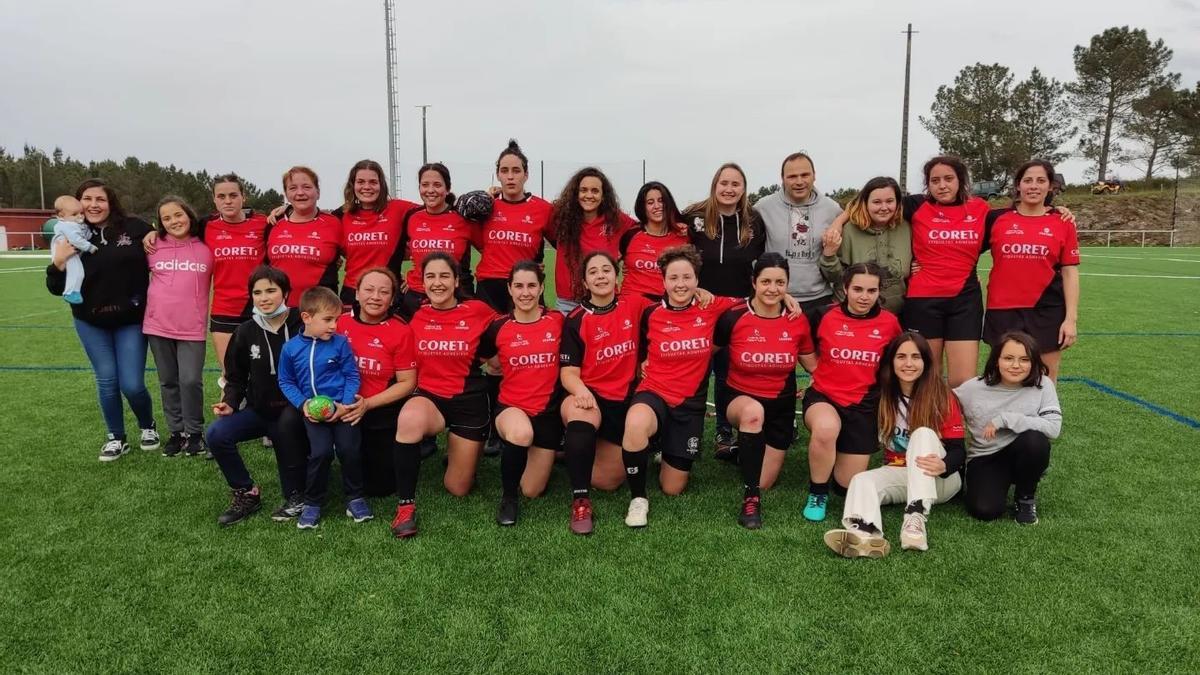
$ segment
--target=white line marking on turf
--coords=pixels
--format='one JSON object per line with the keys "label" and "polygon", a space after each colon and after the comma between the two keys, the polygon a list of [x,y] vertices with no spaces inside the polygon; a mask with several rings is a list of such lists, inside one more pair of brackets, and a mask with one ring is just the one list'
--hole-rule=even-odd
{"label": "white line marking on turf", "polygon": [[1186,276],[1164,275],[1151,275],[1129,274],[1099,273],[1089,273],[1081,272],[1080,276],[1116,277],[1125,278],[1140,278],[1163,279],[1198,280],[1200,280],[1200,276]]}
{"label": "white line marking on turf", "polygon": [[6,317],[2,325],[11,325],[11,323],[23,319],[52,314],[60,313],[62,309],[54,309],[45,311],[32,313],[13,317]]}
{"label": "white line marking on turf", "polygon": [[16,253],[8,253],[0,254],[0,259],[25,259],[29,260],[36,259],[43,259],[48,260],[52,257],[47,250],[40,253],[26,253],[22,254]]}
{"label": "white line marking on turf", "polygon": [[1081,254],[1082,258],[1114,259],[1123,260],[1148,261],[1194,262],[1200,262],[1200,258],[1196,259],[1172,258],[1155,257],[1149,256],[1144,257],[1124,256],[1112,256],[1089,254]]}
{"label": "white line marking on turf", "polygon": [[0,269],[0,274],[5,273],[28,272],[28,271],[43,270],[46,268],[44,267],[38,266],[36,267],[25,267],[5,269]]}

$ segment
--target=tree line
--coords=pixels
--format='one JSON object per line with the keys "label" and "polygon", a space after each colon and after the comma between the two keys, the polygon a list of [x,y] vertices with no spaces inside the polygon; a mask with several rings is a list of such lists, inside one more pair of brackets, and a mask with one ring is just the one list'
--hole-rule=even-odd
{"label": "tree line", "polygon": [[[72,193],[85,178],[97,176],[103,178],[116,189],[127,212],[145,217],[153,216],[158,199],[168,193],[182,197],[201,211],[206,212],[211,201],[211,185],[214,175],[206,171],[189,172],[172,165],[165,166],[153,161],[144,162],[135,157],[128,157],[122,162],[108,160],[85,163],[67,156],[60,147],[48,154],[37,148],[25,145],[22,156],[16,157],[0,146],[0,208],[41,208],[43,189],[46,207],[51,208],[55,197]],[[260,211],[269,210],[283,202],[283,196],[275,189],[262,190],[243,178],[247,206]]]}
{"label": "tree line", "polygon": [[1146,31],[1125,26],[1109,28],[1073,50],[1076,81],[1064,83],[1044,75],[1035,67],[1027,79],[1014,83],[1014,74],[1004,65],[976,63],[962,68],[952,84],[939,86],[929,115],[920,117],[921,124],[936,138],[943,152],[962,157],[976,180],[995,180],[1006,186],[1016,165],[1036,156],[1056,163],[1073,155],[1091,161],[1088,177],[1108,179],[1115,164],[1135,167],[1147,181],[1158,172],[1172,168],[1195,174],[1200,168],[1200,81],[1193,88],[1181,87],[1181,75],[1167,71],[1173,54],[1162,39],[1151,41]]}

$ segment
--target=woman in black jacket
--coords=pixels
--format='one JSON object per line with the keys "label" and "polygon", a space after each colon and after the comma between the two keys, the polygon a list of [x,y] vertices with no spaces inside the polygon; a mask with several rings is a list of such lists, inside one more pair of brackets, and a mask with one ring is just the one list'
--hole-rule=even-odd
{"label": "woman in black jacket", "polygon": [[[82,303],[71,305],[75,328],[93,369],[101,411],[109,433],[98,457],[102,462],[117,460],[130,449],[126,440],[122,394],[128,402],[141,427],[140,446],[143,450],[157,450],[160,443],[155,427],[151,397],[145,385],[147,344],[142,328],[149,280],[147,259],[141,241],[152,228],[144,221],[126,214],[115,191],[102,180],[93,178],[81,182],[74,195],[82,204],[86,224],[91,228],[90,242],[97,247],[94,253],[79,252],[85,272],[82,288]],[[62,295],[66,280],[65,262],[76,250],[65,240],[54,247],[52,261],[46,270],[46,285],[51,294]]]}
{"label": "woman in black jacket", "polygon": [[[688,229],[691,242],[700,253],[702,262],[698,286],[716,296],[744,298],[752,295],[753,264],[765,250],[765,232],[759,215],[749,205],[745,172],[735,163],[730,162],[719,167],[712,180],[709,197],[685,209],[684,221]],[[731,426],[725,416],[731,398],[726,383],[729,367],[727,350],[721,350],[713,356],[714,394],[717,415],[716,432],[716,457],[729,461],[735,458],[736,449]]]}
{"label": "woman in black jacket", "polygon": [[299,410],[290,405],[279,389],[276,369],[278,357],[284,343],[303,329],[300,312],[286,306],[291,284],[286,274],[275,268],[264,265],[253,270],[248,282],[253,316],[235,330],[225,357],[225,386],[222,400],[211,408],[218,419],[207,429],[207,443],[232,492],[231,505],[218,518],[218,525],[229,526],[244,519],[261,509],[261,491],[253,481],[237,449],[238,443],[267,436],[271,441],[276,455],[284,504],[271,515],[275,521],[286,521],[296,517],[302,509],[308,444],[307,437]]}

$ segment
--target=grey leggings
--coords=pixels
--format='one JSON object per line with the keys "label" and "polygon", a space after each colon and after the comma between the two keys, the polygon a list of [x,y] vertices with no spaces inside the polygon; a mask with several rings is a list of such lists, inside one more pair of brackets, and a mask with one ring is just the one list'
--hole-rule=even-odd
{"label": "grey leggings", "polygon": [[203,372],[206,347],[206,341],[186,341],[151,335],[147,337],[157,369],[161,390],[162,408],[169,432],[203,436],[204,427]]}

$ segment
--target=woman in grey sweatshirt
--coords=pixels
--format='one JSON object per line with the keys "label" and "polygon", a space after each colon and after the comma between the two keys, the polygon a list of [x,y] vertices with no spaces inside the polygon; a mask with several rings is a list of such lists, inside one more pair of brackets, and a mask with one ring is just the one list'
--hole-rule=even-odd
{"label": "woman in grey sweatshirt", "polygon": [[996,519],[1005,513],[1009,486],[1015,486],[1015,518],[1021,524],[1037,523],[1036,493],[1037,485],[1049,464],[1050,442],[1060,435],[1062,415],[1054,383],[1049,377],[1036,343],[1028,334],[1014,331],[1003,335],[988,357],[982,376],[968,380],[954,390],[963,406],[964,418],[971,436],[967,449],[966,488],[966,508],[974,517],[984,520]]}

